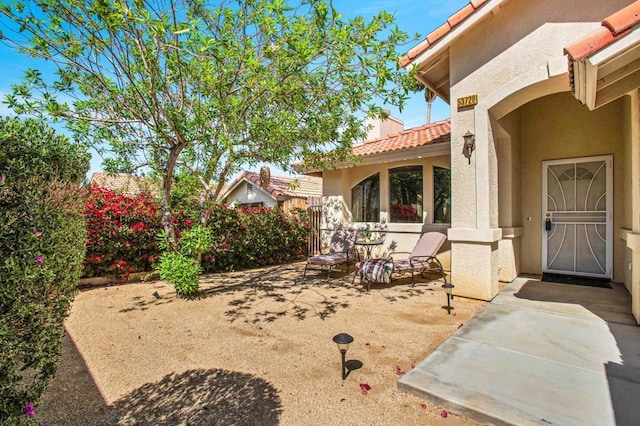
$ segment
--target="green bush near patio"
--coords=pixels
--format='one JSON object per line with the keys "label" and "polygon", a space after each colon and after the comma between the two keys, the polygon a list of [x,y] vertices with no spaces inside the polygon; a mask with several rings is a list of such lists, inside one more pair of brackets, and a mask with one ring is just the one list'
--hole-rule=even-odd
{"label": "green bush near patio", "polygon": [[85,232],[82,193],[78,187],[88,170],[90,157],[84,148],[74,144],[65,136],[56,135],[54,130],[34,119],[23,121],[13,118],[0,118],[0,244],[0,383],[0,424],[25,422],[25,406],[37,401],[55,372],[64,330],[63,323],[75,294],[85,252]]}
{"label": "green bush near patio", "polygon": [[263,207],[232,209],[219,205],[213,208],[209,223],[215,238],[213,249],[206,253],[203,258],[203,266],[206,271],[227,271],[283,263],[303,254],[308,240],[308,215],[306,211],[301,209],[295,209],[287,213],[279,209],[274,209]]}

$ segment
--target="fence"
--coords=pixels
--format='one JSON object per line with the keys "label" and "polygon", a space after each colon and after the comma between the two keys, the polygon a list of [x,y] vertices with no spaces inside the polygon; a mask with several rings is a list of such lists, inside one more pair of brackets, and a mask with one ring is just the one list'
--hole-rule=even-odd
{"label": "fence", "polygon": [[309,234],[307,250],[307,255],[315,255],[321,253],[322,244],[321,233],[322,211],[322,197],[309,197],[307,201],[308,206],[307,210],[309,214]]}

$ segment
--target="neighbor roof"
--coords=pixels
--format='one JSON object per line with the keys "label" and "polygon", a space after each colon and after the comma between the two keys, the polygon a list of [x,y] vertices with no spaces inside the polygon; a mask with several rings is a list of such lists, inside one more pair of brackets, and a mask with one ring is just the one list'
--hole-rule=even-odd
{"label": "neighbor roof", "polygon": [[450,142],[450,120],[446,120],[437,122],[416,127],[383,137],[371,140],[353,146],[353,154],[360,158],[369,156],[420,147]]}
{"label": "neighbor roof", "polygon": [[159,185],[147,177],[137,176],[122,173],[112,174],[98,172],[94,172],[89,182],[90,186],[94,186],[108,189],[123,195],[134,197],[139,195],[144,192],[148,192],[155,196],[159,195],[160,191]]}
{"label": "neighbor roof", "polygon": [[245,171],[230,185],[223,198],[229,195],[238,186],[245,181],[257,185],[267,192],[275,198],[302,198],[322,196],[322,178],[306,176],[271,176],[269,185],[265,188],[260,186],[260,174],[253,172]]}

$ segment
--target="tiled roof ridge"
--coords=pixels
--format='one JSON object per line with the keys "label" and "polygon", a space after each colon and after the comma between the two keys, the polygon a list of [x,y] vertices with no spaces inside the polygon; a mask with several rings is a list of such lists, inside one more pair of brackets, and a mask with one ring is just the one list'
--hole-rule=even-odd
{"label": "tiled roof ridge", "polygon": [[616,12],[603,20],[600,27],[566,47],[563,52],[569,56],[570,64],[574,61],[583,59],[589,56],[633,31],[633,27],[640,23],[640,0],[638,0]]}
{"label": "tiled roof ridge", "polygon": [[353,145],[353,148],[382,141],[400,137],[404,135],[416,132],[427,128],[439,126],[446,123],[450,123],[450,119],[445,119],[430,123],[403,130],[402,131],[390,134],[373,139],[366,140],[359,144]]}
{"label": "tiled roof ridge", "polygon": [[357,157],[361,158],[376,155],[384,154],[431,145],[450,142],[450,119],[419,126],[381,138],[366,141],[360,144],[353,146],[353,154]]}
{"label": "tiled roof ridge", "polygon": [[428,34],[424,40],[410,50],[398,61],[400,66],[403,67],[411,63],[414,59],[425,51],[471,15],[489,0],[471,0],[469,3],[450,16],[445,23]]}

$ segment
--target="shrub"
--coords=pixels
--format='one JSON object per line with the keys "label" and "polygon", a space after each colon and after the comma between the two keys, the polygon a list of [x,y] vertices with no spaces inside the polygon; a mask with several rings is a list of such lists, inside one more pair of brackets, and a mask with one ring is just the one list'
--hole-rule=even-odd
{"label": "shrub", "polygon": [[203,266],[207,270],[230,270],[282,263],[302,254],[306,246],[308,235],[308,216],[305,210],[296,209],[286,213],[279,209],[260,207],[241,209],[230,209],[222,205],[214,207],[209,223],[214,235],[214,243],[211,250],[205,254]]}
{"label": "shrub", "polygon": [[161,244],[163,249],[166,250],[161,256],[157,271],[162,279],[174,285],[176,292],[179,296],[190,296],[196,293],[199,287],[199,277],[201,270],[199,259],[200,255],[208,250],[211,246],[213,242],[213,235],[210,229],[204,228],[198,225],[190,229],[184,230],[179,241],[179,252],[169,250],[168,243],[165,236],[161,234]]}
{"label": "shrub", "polygon": [[122,277],[134,272],[150,271],[153,264],[160,255],[160,251],[156,244],[155,239],[162,227],[157,203],[151,195],[145,193],[135,197],[130,197],[115,193],[109,189],[93,187],[86,204],[84,213],[87,221],[86,257],[84,261],[84,277],[100,276],[109,276]]}
{"label": "shrub", "polygon": [[0,229],[0,354],[0,423],[23,420],[27,404],[36,402],[55,372],[64,330],[63,323],[75,294],[84,255],[85,230],[79,184],[89,168],[89,153],[38,121],[31,119],[23,122],[14,118],[0,119]]}

